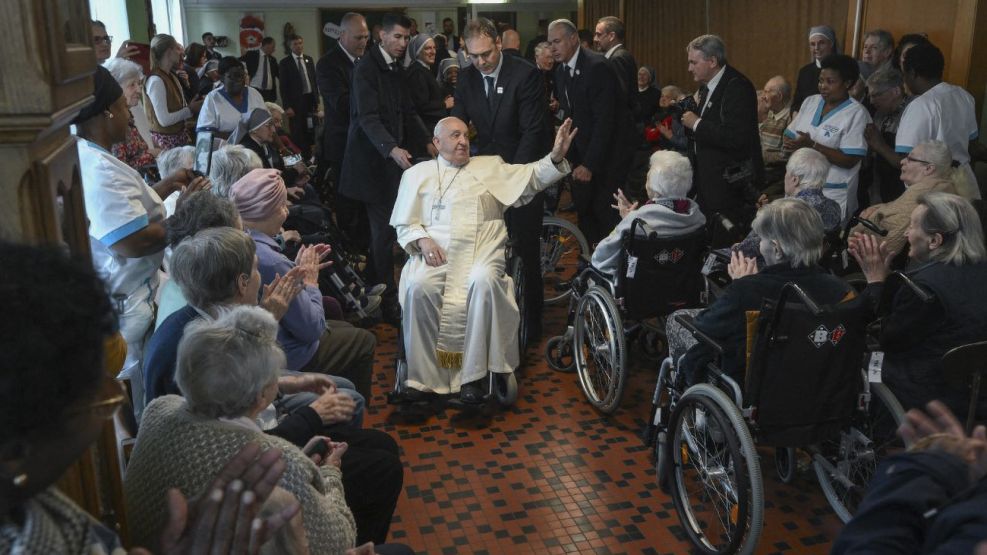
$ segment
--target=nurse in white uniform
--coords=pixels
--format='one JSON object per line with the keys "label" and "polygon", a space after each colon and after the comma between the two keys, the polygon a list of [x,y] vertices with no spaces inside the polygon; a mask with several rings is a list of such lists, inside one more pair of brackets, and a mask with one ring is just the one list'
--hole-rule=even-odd
{"label": "nurse in white uniform", "polygon": [[256,108],[266,109],[266,104],[262,96],[256,89],[246,86],[247,73],[242,63],[234,57],[224,57],[219,64],[220,80],[222,86],[210,92],[205,99],[196,124],[196,131],[214,131],[218,137],[225,139],[233,132],[243,115],[251,113]]}
{"label": "nurse in white uniform", "polygon": [[868,151],[863,129],[872,121],[866,108],[849,96],[849,91],[859,78],[859,69],[856,61],[847,55],[830,55],[822,60],[818,87],[821,93],[806,98],[797,116],[785,131],[785,149],[792,151],[802,148],[812,148],[823,154],[831,164],[823,190],[824,195],[840,204],[844,224],[857,209],[857,187],[861,162]]}
{"label": "nurse in white uniform", "polygon": [[112,155],[109,147],[125,139],[128,131],[129,112],[123,91],[109,72],[100,66],[94,76],[94,101],[82,109],[74,122],[77,126],[78,150],[94,267],[106,282],[111,295],[117,306],[121,333],[128,344],[127,358],[120,377],[130,379],[135,401],[144,398],[140,367],[144,340],[154,320],[153,300],[158,281],[157,275],[166,241],[165,214],[161,199],[178,190],[198,190],[209,186],[209,181],[182,170],[164,178],[151,189],[136,171]]}

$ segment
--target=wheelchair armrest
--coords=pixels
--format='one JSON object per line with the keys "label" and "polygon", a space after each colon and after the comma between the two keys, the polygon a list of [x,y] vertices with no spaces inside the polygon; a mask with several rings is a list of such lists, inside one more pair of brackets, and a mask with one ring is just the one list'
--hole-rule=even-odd
{"label": "wheelchair armrest", "polygon": [[890,232],[869,220],[858,216],[853,216],[848,225],[848,229],[852,229],[857,223],[880,236],[885,238],[888,234]]}
{"label": "wheelchair armrest", "polygon": [[706,344],[714,349],[718,355],[722,355],[724,351],[724,347],[711,337],[707,335],[696,327],[694,323],[694,318],[690,315],[679,314],[674,317],[679,324],[688,331],[699,341]]}

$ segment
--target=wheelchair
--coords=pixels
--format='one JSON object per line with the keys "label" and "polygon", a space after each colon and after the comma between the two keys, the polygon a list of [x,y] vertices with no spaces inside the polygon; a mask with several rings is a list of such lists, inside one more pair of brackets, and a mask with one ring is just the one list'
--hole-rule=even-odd
{"label": "wheelchair", "polygon": [[880,460],[906,447],[895,432],[905,417],[901,406],[884,383],[872,383],[864,360],[868,342],[865,309],[859,301],[820,306],[795,283],[786,284],[777,300],[766,300],[757,316],[748,318],[747,371],[739,382],[720,369],[725,347],[696,328],[690,317],[679,315],[674,317],[696,340],[708,346],[714,356],[703,364],[707,376],[688,388],[670,356],[662,363],[653,398],[654,410],[652,425],[659,485],[671,494],[683,528],[700,553],[753,553],[762,530],[764,498],[761,465],[756,445],[775,447],[775,467],[782,481],[791,482],[797,469],[799,451],[807,453],[823,492],[838,516],[846,523],[859,505]]}
{"label": "wheelchair", "polygon": [[[408,366],[403,337],[403,322],[398,325],[397,336],[397,353],[395,359],[395,380],[393,390],[387,394],[387,403],[401,407],[419,407],[425,405],[437,408],[448,407],[467,411],[485,408],[492,400],[504,408],[512,406],[516,401],[518,394],[518,383],[515,373],[520,367],[509,373],[488,372],[488,392],[481,405],[464,404],[457,394],[439,394],[425,393],[422,399],[414,400],[410,399],[407,393]],[[507,260],[505,272],[512,280],[514,297],[519,310],[520,318],[518,333],[519,363],[523,365],[527,334],[526,319],[524,266],[521,256],[514,253],[509,241],[505,253]]]}
{"label": "wheelchair", "polygon": [[544,293],[544,301],[546,305],[561,304],[569,297],[571,281],[577,276],[581,258],[590,256],[590,248],[585,238],[576,225],[565,219],[553,216],[545,216],[543,220],[540,247]]}
{"label": "wheelchair", "polygon": [[[612,414],[619,406],[629,371],[626,339],[636,337],[645,344],[653,344],[659,338],[664,339],[664,316],[680,308],[697,306],[702,286],[702,277],[699,272],[707,242],[707,231],[703,229],[684,236],[666,238],[637,231],[645,224],[642,219],[634,219],[630,229],[622,235],[622,249],[616,276],[610,276],[587,264],[572,282],[567,327],[563,335],[551,338],[547,343],[545,356],[550,367],[558,371],[576,371],[583,391],[590,403],[603,414]],[[657,323],[646,322],[657,317]]]}

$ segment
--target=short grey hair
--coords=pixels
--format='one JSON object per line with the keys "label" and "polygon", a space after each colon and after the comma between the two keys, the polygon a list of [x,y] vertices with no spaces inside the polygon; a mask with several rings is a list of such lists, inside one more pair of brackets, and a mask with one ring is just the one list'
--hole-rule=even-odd
{"label": "short grey hair", "polygon": [[236,418],[248,415],[264,390],[277,381],[285,364],[285,356],[277,341],[278,324],[269,312],[260,307],[240,305],[222,313],[216,320],[201,318],[188,323],[178,346],[175,380],[193,413],[210,418]]}
{"label": "short grey hair", "polygon": [[987,258],[982,224],[976,211],[969,201],[955,194],[939,192],[921,194],[917,202],[919,206],[926,206],[926,211],[920,227],[928,236],[937,233],[943,236],[943,242],[941,247],[930,252],[930,259],[946,264],[957,266],[981,263]]}
{"label": "short grey hair", "polygon": [[598,24],[603,23],[606,32],[615,32],[615,37],[619,40],[625,40],[625,26],[622,20],[614,16],[604,16],[597,21]]}
{"label": "short grey hair", "polygon": [[550,49],[550,44],[547,42],[540,42],[535,46],[534,51],[536,57],[541,55],[543,51]]}
{"label": "short grey hair", "polygon": [[179,170],[187,170],[193,168],[195,150],[193,146],[186,145],[169,149],[162,152],[157,157],[156,162],[159,173],[162,178],[169,176]]}
{"label": "short grey hair", "polygon": [[883,29],[877,29],[866,32],[864,35],[864,40],[870,37],[874,37],[877,38],[882,48],[889,51],[894,50],[894,39],[891,33]]}
{"label": "short grey hair", "polygon": [[170,264],[170,273],[190,305],[203,309],[230,302],[237,294],[237,281],[241,275],[251,276],[256,250],[255,242],[244,232],[230,227],[215,227],[202,230],[180,242],[173,252]]}
{"label": "short grey hair", "polygon": [[693,170],[691,164],[687,158],[678,152],[667,150],[660,150],[650,156],[650,167],[647,177],[646,188],[650,198],[685,198],[692,186],[693,178]]}
{"label": "short grey hair", "polygon": [[666,94],[672,96],[676,99],[680,98],[685,94],[683,90],[679,87],[675,85],[667,85],[661,89],[661,94]]}
{"label": "short grey hair", "polygon": [[726,48],[725,44],[721,37],[711,34],[707,34],[695,38],[687,45],[687,51],[694,50],[701,52],[705,59],[715,58],[719,66],[723,66],[727,65]]}
{"label": "short grey hair", "polygon": [[811,148],[800,148],[793,153],[786,165],[786,172],[798,178],[800,187],[808,189],[823,189],[830,167],[830,163],[823,154]]}
{"label": "short grey hair", "polygon": [[953,157],[947,144],[941,141],[933,140],[920,143],[913,148],[913,152],[917,149],[921,148],[921,159],[927,162],[935,168],[933,175],[939,178],[949,180],[953,172],[952,163]]}
{"label": "short grey hair", "polygon": [[120,86],[123,87],[129,82],[133,80],[140,81],[145,77],[141,66],[124,58],[112,57],[102,64],[111,74]]}
{"label": "short grey hair", "polygon": [[792,100],[792,86],[784,76],[780,75],[775,75],[769,79],[769,82],[777,79],[779,91],[782,97],[782,103],[787,104]]}
{"label": "short grey hair", "polygon": [[902,73],[898,70],[892,67],[888,67],[872,74],[871,76],[866,79],[866,86],[872,94],[880,93],[890,89],[898,89],[903,90],[903,86],[904,82]]}
{"label": "short grey hair", "polygon": [[220,198],[208,191],[201,190],[187,194],[181,203],[177,205],[174,214],[166,220],[168,244],[173,248],[186,238],[191,237],[205,229],[219,227],[241,228],[241,222],[238,210],[232,200]]}
{"label": "short grey hair", "polygon": [[574,34],[578,34],[578,29],[575,24],[572,23],[572,21],[562,18],[564,19],[557,19],[551,22],[548,27],[548,31],[551,32],[554,27],[560,26],[564,28],[566,36],[571,36]]}
{"label": "short grey hair", "polygon": [[771,202],[759,211],[753,223],[753,231],[763,239],[776,242],[782,253],[782,260],[793,268],[813,266],[822,258],[825,233],[822,220],[817,211],[804,201],[793,198],[785,198]]}
{"label": "short grey hair", "polygon": [[228,198],[230,189],[234,183],[252,170],[262,168],[264,164],[255,152],[240,145],[226,145],[213,153],[209,176],[212,185],[211,189],[214,194],[222,198]]}
{"label": "short grey hair", "polygon": [[265,102],[265,105],[268,111],[272,114],[277,113],[283,115],[285,111],[281,106],[274,102]]}

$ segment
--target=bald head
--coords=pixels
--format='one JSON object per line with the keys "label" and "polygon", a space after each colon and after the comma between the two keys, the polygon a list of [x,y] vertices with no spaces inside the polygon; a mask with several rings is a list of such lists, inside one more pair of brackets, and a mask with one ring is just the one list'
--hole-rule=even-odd
{"label": "bald head", "polygon": [[501,36],[502,44],[502,49],[511,49],[520,50],[521,45],[521,41],[519,33],[516,30],[510,29],[503,32]]}
{"label": "bald head", "polygon": [[343,16],[340,23],[341,33],[338,39],[339,45],[355,58],[363,56],[369,39],[369,31],[364,16],[358,13],[350,12]]}
{"label": "bald head", "polygon": [[782,76],[778,75],[769,79],[764,87],[764,91],[770,102],[769,108],[776,113],[790,103],[792,90],[790,83]]}

